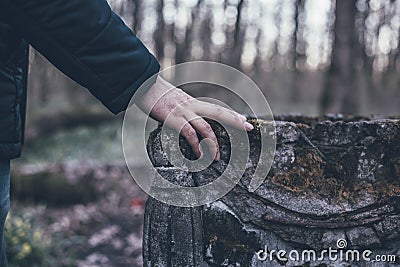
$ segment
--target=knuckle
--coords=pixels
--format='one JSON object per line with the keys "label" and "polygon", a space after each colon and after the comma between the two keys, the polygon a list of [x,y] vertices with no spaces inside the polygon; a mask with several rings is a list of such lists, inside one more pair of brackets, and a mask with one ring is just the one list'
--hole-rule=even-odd
{"label": "knuckle", "polygon": [[184,108],[183,110],[182,106],[177,106],[179,107],[174,108],[172,114],[173,112],[174,116],[179,117],[183,117],[184,113]]}
{"label": "knuckle", "polygon": [[182,135],[187,135],[188,131],[190,131],[190,128],[188,124],[184,124],[182,128],[181,127],[181,131]]}
{"label": "knuckle", "polygon": [[212,132],[212,127],[206,122],[204,122],[203,125],[204,129],[208,132]]}
{"label": "knuckle", "polygon": [[196,135],[196,131],[194,129],[189,126],[183,131],[186,137],[190,138],[194,138]]}

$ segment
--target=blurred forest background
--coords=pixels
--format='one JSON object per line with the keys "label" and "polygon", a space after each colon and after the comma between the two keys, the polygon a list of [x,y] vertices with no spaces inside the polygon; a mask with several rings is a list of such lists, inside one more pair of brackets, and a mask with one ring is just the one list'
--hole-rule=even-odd
{"label": "blurred forest background", "polygon": [[[224,63],[239,69],[249,75],[259,86],[267,97],[274,113],[278,114],[290,112],[312,114],[339,112],[354,114],[370,114],[393,115],[399,113],[400,93],[399,86],[400,50],[400,1],[396,0],[297,0],[117,0],[110,0],[114,9],[137,34],[159,60],[163,67],[193,60],[210,60]],[[31,60],[30,93],[30,121],[36,121],[48,109],[54,110],[53,114],[100,110],[105,112],[87,92],[54,69],[38,53],[32,53]]]}
{"label": "blurred forest background", "polygon": [[[274,114],[295,113],[314,115],[333,113],[364,115],[378,114],[384,116],[400,115],[400,83],[400,0],[160,0],[109,0],[110,4],[156,56],[163,67],[193,60],[209,60],[224,63],[243,71],[256,82],[268,99]],[[8,249],[12,266],[65,266],[141,266],[141,227],[143,218],[145,195],[133,184],[125,166],[121,144],[121,115],[115,118],[87,92],[52,66],[38,53],[32,49],[30,59],[28,118],[25,150],[21,159],[13,162],[12,187],[12,210],[8,225]],[[223,94],[205,89],[207,96],[216,96],[230,104]]]}

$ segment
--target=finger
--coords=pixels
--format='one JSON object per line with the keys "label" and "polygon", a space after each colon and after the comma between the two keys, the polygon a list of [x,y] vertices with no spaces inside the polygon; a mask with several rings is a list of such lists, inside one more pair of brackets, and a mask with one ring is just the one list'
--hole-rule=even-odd
{"label": "finger", "polygon": [[166,120],[164,122],[167,126],[176,130],[178,133],[184,137],[192,148],[194,152],[197,157],[201,157],[202,155],[201,149],[199,143],[199,139],[198,139],[196,131],[187,120],[182,117],[168,116]]}
{"label": "finger", "polygon": [[190,122],[190,123],[196,131],[200,133],[200,134],[203,138],[211,140],[211,142],[207,142],[208,145],[210,150],[213,154],[214,155],[214,159],[218,161],[220,160],[220,154],[218,142],[217,138],[213,130],[209,124],[202,118],[201,117],[197,117],[197,118],[188,121]]}
{"label": "finger", "polygon": [[215,104],[202,101],[197,101],[195,106],[195,110],[199,112],[205,111],[216,112],[223,112],[229,114],[233,117],[238,117],[242,120],[246,118],[235,111],[224,107],[220,105]]}
{"label": "finger", "polygon": [[250,131],[254,129],[253,125],[244,120],[245,117],[232,110],[226,108],[218,105],[212,104],[205,102],[200,102],[200,101],[196,103],[195,108],[196,112],[198,115],[206,117],[220,121],[228,124],[239,129],[243,129],[247,131]]}
{"label": "finger", "polygon": [[186,123],[183,127],[180,133],[188,142],[192,148],[198,158],[202,157],[202,153],[203,154],[200,147],[199,139],[198,139],[196,130],[193,128],[189,122],[186,122]]}

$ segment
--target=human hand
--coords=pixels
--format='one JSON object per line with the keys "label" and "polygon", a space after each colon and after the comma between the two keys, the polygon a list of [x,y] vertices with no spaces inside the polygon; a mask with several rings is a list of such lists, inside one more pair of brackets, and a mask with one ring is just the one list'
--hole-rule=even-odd
{"label": "human hand", "polygon": [[151,117],[178,131],[181,135],[185,137],[188,142],[191,146],[197,157],[202,157],[203,153],[199,144],[199,140],[197,136],[197,132],[205,139],[211,140],[211,142],[207,142],[211,152],[214,156],[214,160],[220,160],[220,153],[217,138],[211,127],[202,117],[206,117],[218,121],[225,123],[234,127],[248,131],[253,130],[253,126],[247,122],[245,117],[234,111],[215,104],[197,100],[158,76],[156,83],[137,101],[137,106],[145,112],[150,113]]}

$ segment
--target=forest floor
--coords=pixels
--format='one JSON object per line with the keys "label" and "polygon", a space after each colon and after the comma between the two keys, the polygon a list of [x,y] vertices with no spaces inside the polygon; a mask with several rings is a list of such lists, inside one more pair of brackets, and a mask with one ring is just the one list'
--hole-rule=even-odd
{"label": "forest floor", "polygon": [[[131,178],[123,160],[121,140],[121,126],[119,122],[104,124],[89,128],[85,127],[79,127],[65,131],[60,131],[47,136],[41,137],[26,145],[22,159],[12,162],[11,200],[12,204],[10,216],[32,217],[33,224],[44,231],[46,236],[51,240],[51,251],[48,255],[52,257],[53,266],[76,266],[80,267],[115,266],[142,266],[142,232],[146,195]],[[8,259],[12,263],[14,259]]]}

